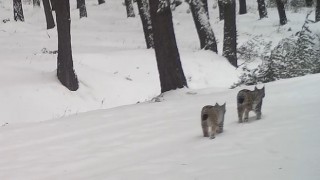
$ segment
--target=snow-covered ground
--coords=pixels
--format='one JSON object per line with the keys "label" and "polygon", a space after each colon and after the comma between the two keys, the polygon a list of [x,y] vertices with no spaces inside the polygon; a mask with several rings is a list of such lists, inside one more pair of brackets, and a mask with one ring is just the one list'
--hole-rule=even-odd
{"label": "snow-covered ground", "polygon": [[[299,180],[303,179],[316,180],[320,178],[320,142],[319,129],[320,75],[314,75],[294,79],[284,80],[266,85],[266,95],[263,106],[263,116],[261,120],[254,120],[255,116],[251,113],[249,123],[239,124],[237,121],[236,94],[239,89],[229,90],[208,89],[193,91],[185,89],[167,93],[162,97],[162,102],[151,102],[80,114],[64,118],[38,123],[8,125],[0,128],[0,179],[12,179],[16,180],[35,179],[86,179],[105,180],[126,179],[139,180],[144,179],[187,180],[202,179],[206,180],[213,179],[229,180],[234,179],[253,179],[268,180],[272,179],[291,180]],[[227,102],[227,110],[225,118],[225,131],[213,140],[202,137],[200,122],[200,111],[203,105]]]}
{"label": "snow-covered ground", "polygon": [[[320,137],[319,130],[320,75],[313,75],[266,84],[266,95],[263,107],[263,118],[257,122],[252,114],[249,123],[237,124],[236,95],[240,89],[228,89],[237,79],[240,72],[234,68],[222,57],[223,21],[218,21],[218,9],[210,9],[211,23],[218,42],[219,54],[199,50],[199,44],[193,21],[185,3],[177,8],[173,13],[175,30],[182,64],[190,88],[165,93],[158,103],[149,100],[160,94],[160,88],[154,51],[145,49],[144,37],[139,17],[127,19],[125,8],[120,0],[109,0],[104,4],[98,6],[96,0],[86,0],[88,18],[79,20],[79,13],[75,6],[75,1],[71,1],[72,29],[72,45],[74,64],[80,83],[80,89],[72,93],[62,86],[56,78],[56,54],[46,53],[57,50],[57,36],[56,29],[46,30],[43,9],[33,9],[31,5],[24,4],[25,23],[13,22],[11,1],[0,0],[0,80],[0,179],[8,180],[61,179],[161,179],[169,180],[193,179],[265,179],[298,180],[302,179],[315,180],[320,178]],[[239,45],[256,36],[260,36],[276,45],[280,39],[294,34],[301,29],[308,8],[295,13],[287,10],[288,25],[278,27],[278,15],[276,9],[268,9],[268,19],[259,20],[255,1],[248,1],[248,14],[237,17],[238,41]],[[227,110],[225,120],[225,132],[213,140],[201,137],[200,112],[203,105],[227,102]],[[3,24],[2,20],[8,18],[9,22]],[[209,1],[210,8],[214,3]]]}

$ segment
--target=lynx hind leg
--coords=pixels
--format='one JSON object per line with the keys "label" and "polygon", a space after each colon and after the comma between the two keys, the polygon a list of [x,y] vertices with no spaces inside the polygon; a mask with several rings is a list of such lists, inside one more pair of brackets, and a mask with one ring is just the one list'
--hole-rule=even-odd
{"label": "lynx hind leg", "polygon": [[208,126],[208,122],[207,124],[208,118],[208,114],[203,114],[201,118],[201,124],[204,138],[205,137],[209,137]]}

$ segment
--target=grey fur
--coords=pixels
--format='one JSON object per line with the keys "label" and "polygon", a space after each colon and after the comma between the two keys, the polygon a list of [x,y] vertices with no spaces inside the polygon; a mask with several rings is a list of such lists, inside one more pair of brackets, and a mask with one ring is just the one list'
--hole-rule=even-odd
{"label": "grey fur", "polygon": [[[226,103],[220,106],[220,105],[216,103],[215,106],[207,105],[202,108],[201,115],[201,124],[204,138],[205,137],[209,137],[212,139],[214,139],[216,134],[218,133],[222,133],[223,131],[224,121],[224,117],[226,110]],[[210,132],[209,130],[210,128]]]}
{"label": "grey fur", "polygon": [[[261,119],[261,115],[262,115],[261,111],[263,99],[265,96],[265,87],[261,88],[263,89],[258,89],[256,86],[255,89],[252,91],[245,89],[238,92],[237,99],[237,103],[238,115],[239,123],[246,122],[248,122],[248,118],[249,114],[250,111],[254,111],[256,114],[256,119]],[[244,115],[244,121],[243,118],[243,113]]]}

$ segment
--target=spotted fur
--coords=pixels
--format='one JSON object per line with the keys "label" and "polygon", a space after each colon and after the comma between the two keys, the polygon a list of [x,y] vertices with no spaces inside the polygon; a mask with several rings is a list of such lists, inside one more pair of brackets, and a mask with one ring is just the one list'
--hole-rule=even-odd
{"label": "spotted fur", "polygon": [[221,106],[220,105],[216,103],[215,106],[207,105],[202,108],[201,115],[201,122],[203,134],[204,137],[209,137],[212,139],[214,139],[216,134],[218,133],[222,133],[223,131],[224,121],[224,117],[226,110],[225,108],[226,104],[226,103]]}
{"label": "spotted fur", "polygon": [[[252,91],[245,89],[238,92],[237,99],[237,103],[238,115],[239,123],[246,122],[248,121],[249,113],[250,111],[254,111],[256,114],[256,119],[261,119],[261,114],[262,116],[261,110],[263,99],[265,96],[265,87],[261,88],[263,89],[258,89],[256,86],[255,89]],[[244,116],[244,121],[243,118],[243,114]]]}

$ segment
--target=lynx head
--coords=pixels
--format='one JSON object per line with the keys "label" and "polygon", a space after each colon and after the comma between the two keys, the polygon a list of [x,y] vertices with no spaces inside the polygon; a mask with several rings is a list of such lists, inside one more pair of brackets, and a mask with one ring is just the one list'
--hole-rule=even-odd
{"label": "lynx head", "polygon": [[256,106],[261,103],[263,99],[265,96],[265,87],[264,87],[260,89],[258,89],[255,85],[254,94],[253,109],[256,109]]}
{"label": "lynx head", "polygon": [[226,110],[226,103],[225,103],[222,105],[220,106],[217,102],[214,107],[215,111],[216,110],[219,120],[223,120],[224,118],[224,117]]}

